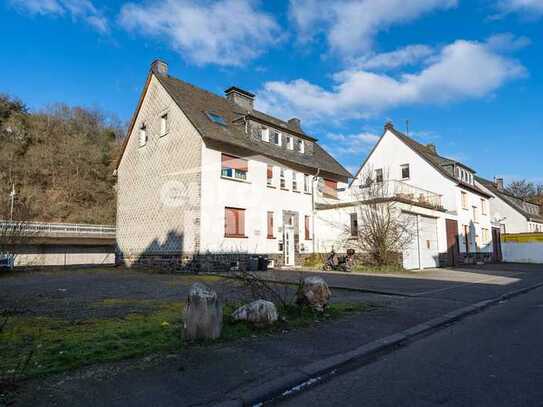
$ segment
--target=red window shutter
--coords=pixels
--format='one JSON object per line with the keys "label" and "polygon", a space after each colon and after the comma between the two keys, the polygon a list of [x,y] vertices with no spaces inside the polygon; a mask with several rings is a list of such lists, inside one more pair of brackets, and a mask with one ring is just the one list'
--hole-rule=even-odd
{"label": "red window shutter", "polygon": [[225,168],[229,168],[236,169],[242,171],[248,171],[248,161],[244,159],[228,155],[223,153],[222,156],[222,167]]}
{"label": "red window shutter", "polygon": [[337,197],[337,181],[330,180],[326,179],[324,179],[324,192],[325,194],[330,196]]}
{"label": "red window shutter", "polygon": [[274,236],[274,231],[273,212],[267,212],[267,237],[269,238],[273,238]]}
{"label": "red window shutter", "polygon": [[273,166],[269,165],[268,164],[267,171],[267,178],[273,178]]}
{"label": "red window shutter", "polygon": [[238,237],[242,237],[245,235],[244,230],[245,228],[244,219],[245,209],[229,208],[225,208],[225,236]]}

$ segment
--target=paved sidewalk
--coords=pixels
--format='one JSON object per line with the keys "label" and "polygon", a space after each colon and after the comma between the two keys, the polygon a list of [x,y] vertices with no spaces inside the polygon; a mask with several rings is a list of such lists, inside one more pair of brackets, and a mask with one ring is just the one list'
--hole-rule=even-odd
{"label": "paved sidewalk", "polygon": [[[493,278],[502,277],[516,279],[506,284],[477,281],[463,283],[429,279],[418,279],[388,276],[356,276],[340,277],[330,274],[323,277],[331,284],[349,284],[356,288],[371,286],[395,289],[414,296],[390,296],[359,292],[360,299],[377,306],[374,310],[309,328],[272,336],[248,339],[234,344],[195,348],[175,354],[84,369],[40,382],[30,382],[23,389],[20,405],[27,406],[69,405],[80,406],[168,406],[211,405],[226,399],[240,398],[262,384],[295,372],[302,366],[350,350],[479,301],[543,281],[543,273],[528,267],[519,267],[503,270],[484,269],[477,271],[467,270]],[[282,272],[281,276],[295,278],[299,274]]]}

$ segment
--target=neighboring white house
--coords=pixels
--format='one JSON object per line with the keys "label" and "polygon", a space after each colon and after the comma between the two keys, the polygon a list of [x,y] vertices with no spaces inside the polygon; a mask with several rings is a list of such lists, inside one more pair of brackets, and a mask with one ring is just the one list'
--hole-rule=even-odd
{"label": "neighboring white house", "polygon": [[491,200],[490,205],[493,221],[500,225],[501,233],[532,233],[543,232],[543,217],[540,206],[513,195],[506,191],[504,187],[502,178],[495,178],[494,182],[480,177],[476,177],[476,184],[496,198]]}
{"label": "neighboring white house", "polygon": [[383,183],[391,200],[395,201],[407,223],[415,225],[415,237],[410,245],[404,250],[403,257],[404,268],[415,269],[448,265],[454,265],[464,262],[486,261],[492,258],[494,244],[499,245],[499,238],[492,229],[489,201],[491,195],[475,184],[475,171],[460,162],[443,157],[438,154],[434,145],[422,145],[395,129],[389,122],[385,127],[385,132],[368,156],[342,198],[342,205],[319,206],[316,231],[327,230],[324,234],[317,233],[322,252],[329,249],[337,242],[327,238],[333,236],[334,225],[349,224],[349,219],[356,217],[355,208],[364,200],[359,198],[366,188],[368,174],[372,182]]}
{"label": "neighboring white house", "polygon": [[[254,254],[269,255],[277,264],[296,265],[314,250],[314,207],[317,202],[337,201],[337,189],[346,186],[351,175],[318,144],[316,139],[302,131],[299,119],[283,121],[254,109],[254,95],[235,87],[227,89],[223,98],[168,75],[168,67],[163,61],[154,61],[136,110],[133,116],[117,167],[118,187],[117,214],[117,231],[118,261],[128,264],[165,264],[175,266],[213,267],[247,261],[248,256]],[[322,185],[318,192],[315,186]]]}

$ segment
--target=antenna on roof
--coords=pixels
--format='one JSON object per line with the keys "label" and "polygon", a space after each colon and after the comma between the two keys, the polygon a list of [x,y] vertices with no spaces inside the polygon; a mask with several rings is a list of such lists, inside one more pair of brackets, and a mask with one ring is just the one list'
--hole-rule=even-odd
{"label": "antenna on roof", "polygon": [[406,122],[406,135],[409,136],[409,119],[407,119]]}

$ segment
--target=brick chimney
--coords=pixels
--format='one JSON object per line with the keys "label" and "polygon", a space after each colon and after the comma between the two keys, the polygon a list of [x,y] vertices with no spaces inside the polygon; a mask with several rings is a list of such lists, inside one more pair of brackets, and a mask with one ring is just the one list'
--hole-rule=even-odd
{"label": "brick chimney", "polygon": [[233,86],[225,90],[225,94],[226,98],[229,102],[233,103],[246,110],[249,111],[253,110],[254,105],[254,101],[255,95],[251,93]]}
{"label": "brick chimney", "polygon": [[504,179],[500,177],[495,177],[495,183],[496,187],[499,191],[503,191],[504,189]]}
{"label": "brick chimney", "polygon": [[425,147],[435,155],[437,155],[437,148],[435,144],[430,143],[430,144],[425,145],[427,146]]}
{"label": "brick chimney", "polygon": [[168,75],[168,64],[164,61],[159,59],[155,59],[157,60],[154,60],[151,66],[152,71],[156,74],[165,77],[169,76]]}
{"label": "brick chimney", "polygon": [[389,122],[388,120],[384,126],[385,131],[388,130],[393,130],[394,128],[393,122],[389,120]]}
{"label": "brick chimney", "polygon": [[292,118],[288,120],[288,127],[292,129],[293,130],[300,132],[302,131],[301,127],[301,123],[300,119],[296,118]]}

